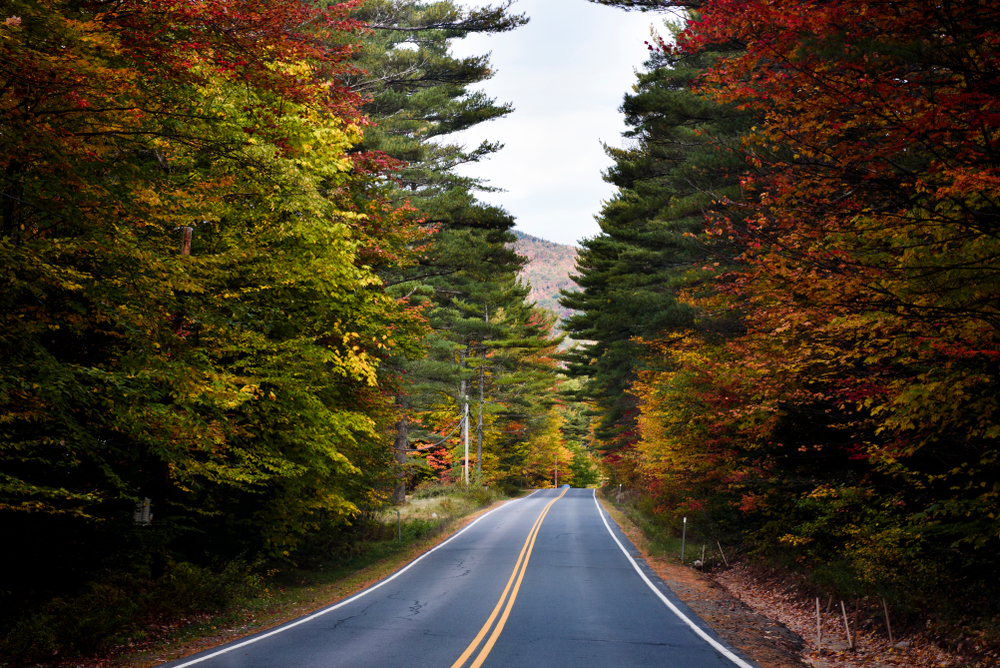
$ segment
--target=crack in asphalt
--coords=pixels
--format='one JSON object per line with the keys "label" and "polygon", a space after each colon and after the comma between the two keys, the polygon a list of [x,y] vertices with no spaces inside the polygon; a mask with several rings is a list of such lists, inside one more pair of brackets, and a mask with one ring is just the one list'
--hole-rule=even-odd
{"label": "crack in asphalt", "polygon": [[[414,600],[412,605],[408,605],[408,609],[411,611],[410,614],[402,615],[395,617],[398,619],[405,619],[409,621],[413,621],[413,617],[419,614],[422,608],[428,604],[423,604],[418,600]],[[404,600],[402,599],[397,599],[398,592],[395,594],[390,595],[386,598],[394,600]],[[410,598],[405,600],[411,600]]]}
{"label": "crack in asphalt", "polygon": [[680,646],[675,643],[664,643],[620,640],[595,638],[577,638],[576,641],[610,643],[629,645],[653,646],[674,647]]}
{"label": "crack in asphalt", "polygon": [[332,628],[335,629],[339,627],[343,623],[353,619],[365,616],[370,608],[374,606],[380,602],[376,599],[371,602],[360,611],[357,614],[348,616],[341,619],[338,619]]}
{"label": "crack in asphalt", "polygon": [[[470,574],[472,569],[467,568],[464,571],[456,575],[451,575],[438,579],[450,579],[455,578],[464,577]],[[465,563],[465,559],[455,559],[453,567],[455,569],[459,569],[463,568]]]}

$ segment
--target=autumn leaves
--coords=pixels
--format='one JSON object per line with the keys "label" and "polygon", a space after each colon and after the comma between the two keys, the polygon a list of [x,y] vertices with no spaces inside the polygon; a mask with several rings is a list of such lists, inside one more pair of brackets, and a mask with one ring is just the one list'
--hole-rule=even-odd
{"label": "autumn leaves", "polygon": [[[663,43],[625,105],[641,145],[613,153],[617,164],[609,174],[623,190],[603,213],[605,235],[586,246],[581,286],[601,277],[600,244],[616,243],[661,269],[666,280],[650,288],[697,314],[631,333],[645,354],[628,383],[632,404],[605,439],[620,475],[646,488],[663,509],[701,508],[720,526],[753,532],[761,549],[782,552],[809,563],[837,563],[866,587],[894,588],[905,569],[920,568],[930,589],[955,562],[946,545],[989,561],[1000,532],[998,449],[997,293],[1000,116],[995,113],[1000,16],[992,3],[865,2],[854,0],[818,3],[713,1],[701,4],[671,44]],[[697,230],[677,214],[676,203],[700,197],[704,208]],[[660,230],[643,239],[625,231],[625,215],[635,229]],[[631,268],[628,279],[641,284],[641,274]]]}

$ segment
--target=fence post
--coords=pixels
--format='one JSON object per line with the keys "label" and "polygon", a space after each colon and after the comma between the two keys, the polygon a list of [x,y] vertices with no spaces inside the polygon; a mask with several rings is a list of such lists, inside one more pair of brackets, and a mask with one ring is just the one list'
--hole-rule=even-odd
{"label": "fence post", "polygon": [[820,598],[816,596],[816,609],[817,631],[817,653],[821,655],[822,653],[822,632],[820,608]]}
{"label": "fence post", "polygon": [[683,518],[682,537],[681,562],[684,562],[685,547],[686,535],[686,517]]}

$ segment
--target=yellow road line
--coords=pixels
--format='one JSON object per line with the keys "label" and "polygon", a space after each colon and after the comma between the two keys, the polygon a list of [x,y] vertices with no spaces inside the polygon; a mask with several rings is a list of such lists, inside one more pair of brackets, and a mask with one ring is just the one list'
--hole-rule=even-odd
{"label": "yellow road line", "polygon": [[487,621],[473,640],[451,668],[461,668],[478,646],[494,622],[516,577],[516,583],[498,624],[491,635],[488,641],[470,668],[479,668],[492,649],[506,622],[518,593],[541,524],[552,505],[566,494],[565,488],[560,495],[550,501],[545,507],[536,520],[527,538],[516,563],[514,569],[500,598]]}

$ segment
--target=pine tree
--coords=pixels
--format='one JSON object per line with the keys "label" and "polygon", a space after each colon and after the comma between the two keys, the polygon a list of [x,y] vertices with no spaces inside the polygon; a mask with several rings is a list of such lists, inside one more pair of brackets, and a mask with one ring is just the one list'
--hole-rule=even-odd
{"label": "pine tree", "polygon": [[426,355],[418,359],[393,358],[391,365],[402,378],[396,400],[400,416],[394,428],[394,448],[402,476],[394,498],[402,502],[405,478],[423,459],[407,459],[410,443],[433,445],[449,432],[466,404],[470,404],[476,470],[482,466],[484,441],[481,413],[488,413],[489,428],[502,433],[517,414],[504,399],[504,388],[527,380],[514,380],[527,373],[525,357],[509,351],[550,347],[546,329],[526,302],[528,289],[516,280],[524,261],[512,248],[514,218],[504,210],[478,201],[475,193],[489,189],[484,183],[456,174],[455,167],[485,158],[502,147],[487,141],[470,151],[446,140],[450,134],[511,113],[510,108],[468,88],[492,76],[487,56],[458,59],[450,54],[451,42],[471,34],[504,32],[525,24],[526,18],[508,13],[511,4],[467,10],[449,1],[422,4],[406,0],[367,2],[355,15],[373,28],[356,60],[360,72],[348,80],[352,88],[371,98],[364,108],[374,122],[357,150],[383,154],[402,162],[394,171],[389,198],[400,204],[405,203],[429,234],[419,249],[417,264],[404,270],[383,268],[387,292],[420,309],[433,331],[424,341]]}
{"label": "pine tree", "polygon": [[678,297],[698,289],[733,261],[733,250],[705,235],[705,213],[725,211],[728,202],[739,201],[739,176],[744,166],[734,150],[747,123],[747,115],[730,106],[713,103],[691,91],[691,83],[718,55],[710,52],[682,55],[669,52],[655,52],[646,63],[647,70],[639,74],[635,93],[627,95],[621,108],[631,129],[624,135],[634,143],[627,149],[605,148],[615,162],[604,178],[618,187],[618,192],[603,208],[599,218],[602,234],[584,241],[577,261],[579,292],[564,292],[560,303],[579,312],[568,319],[565,327],[573,339],[587,342],[569,353],[570,373],[588,380],[576,397],[594,401],[601,418],[595,432],[602,450],[628,446],[635,439],[635,399],[627,392],[641,365],[642,347],[638,341],[696,329],[711,331],[739,325],[727,321],[707,318]]}

